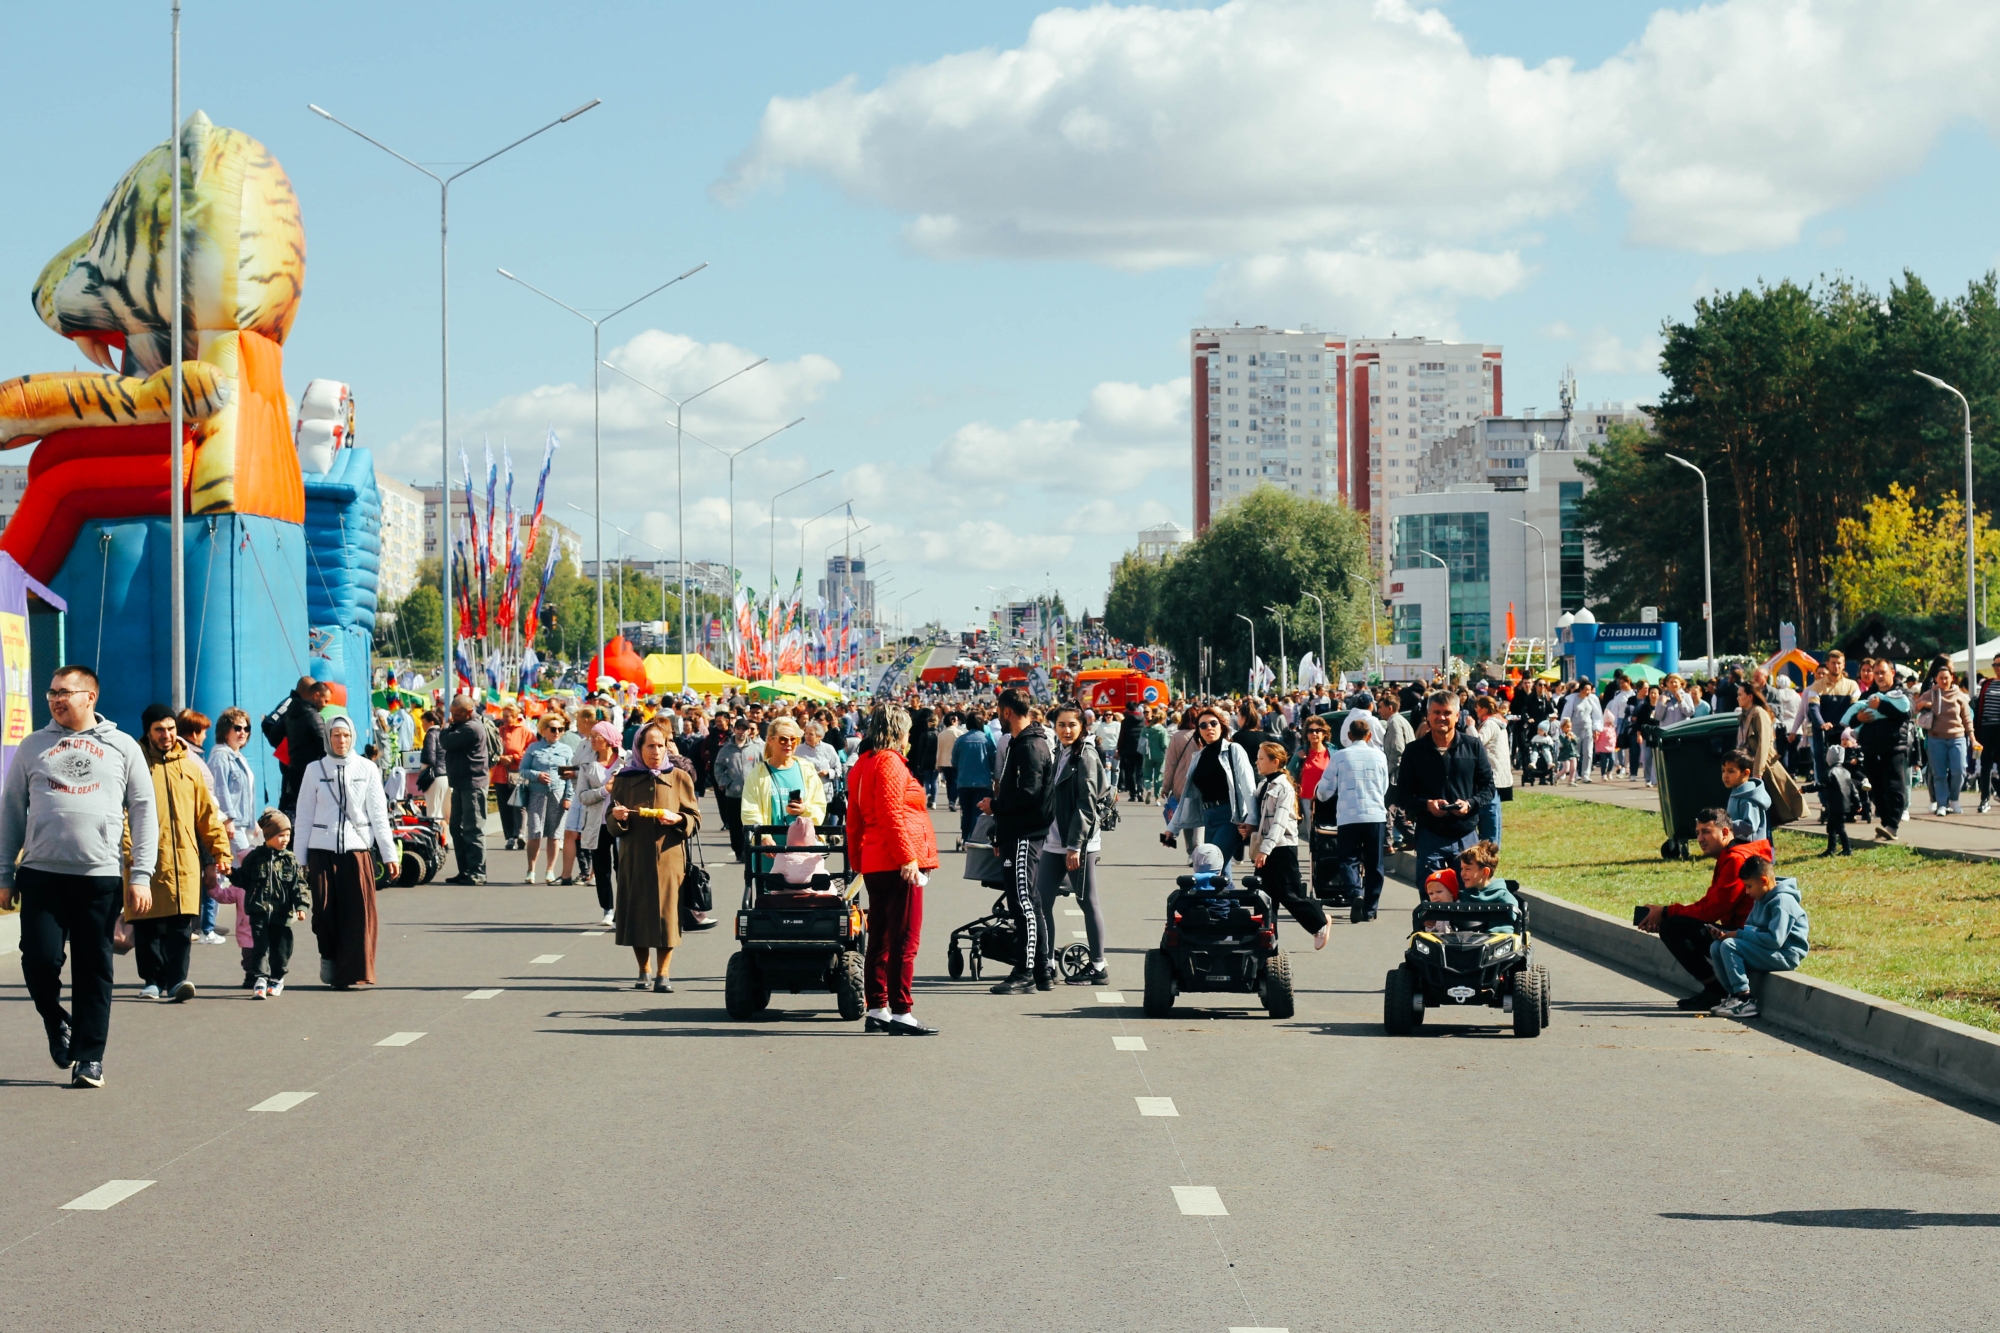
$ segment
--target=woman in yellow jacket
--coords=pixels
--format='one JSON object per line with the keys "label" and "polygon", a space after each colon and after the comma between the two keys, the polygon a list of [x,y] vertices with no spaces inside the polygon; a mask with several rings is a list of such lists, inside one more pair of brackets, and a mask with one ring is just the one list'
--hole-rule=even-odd
{"label": "woman in yellow jacket", "polygon": [[[824,786],[814,765],[800,761],[795,755],[804,735],[795,719],[783,715],[770,724],[762,759],[748,771],[740,801],[741,820],[746,829],[759,825],[786,825],[803,814],[816,826],[826,821],[827,799]],[[759,858],[758,873],[769,870],[769,858]],[[774,841],[767,833],[760,841]]]}
{"label": "woman in yellow jacket", "polygon": [[128,899],[127,912],[135,934],[135,959],[143,982],[142,997],[180,1002],[194,997],[196,988],[187,980],[191,927],[201,909],[203,880],[202,857],[205,852],[214,864],[228,866],[232,857],[223,823],[204,775],[196,768],[179,736],[173,711],[158,703],[149,705],[141,716],[146,731],[143,747],[150,773],[159,832],[159,850],[151,886],[151,906],[143,913],[136,913]]}

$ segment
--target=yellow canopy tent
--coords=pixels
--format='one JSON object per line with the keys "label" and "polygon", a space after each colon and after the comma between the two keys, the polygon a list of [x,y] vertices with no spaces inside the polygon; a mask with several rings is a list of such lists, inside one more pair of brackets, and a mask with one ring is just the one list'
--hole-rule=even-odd
{"label": "yellow canopy tent", "polygon": [[798,674],[786,674],[771,680],[753,682],[748,688],[751,693],[759,697],[805,698],[826,702],[839,701],[845,697],[840,691],[815,678]]}
{"label": "yellow canopy tent", "polygon": [[[728,688],[745,686],[748,682],[720,670],[699,655],[686,655],[687,686],[698,693],[719,693]],[[643,662],[650,688],[656,692],[680,690],[682,678],[682,654],[647,654]]]}

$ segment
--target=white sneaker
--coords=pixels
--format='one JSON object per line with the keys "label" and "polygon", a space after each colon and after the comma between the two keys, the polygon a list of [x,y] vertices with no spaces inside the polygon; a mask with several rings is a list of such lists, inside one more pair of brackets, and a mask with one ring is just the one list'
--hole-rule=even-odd
{"label": "white sneaker", "polygon": [[1962,809],[1958,802],[1951,802],[1946,808],[1948,814],[1953,815],[1962,815]]}
{"label": "white sneaker", "polygon": [[283,978],[274,978],[270,981],[268,994],[271,998],[275,998],[282,994],[284,986],[284,982]]}
{"label": "white sneaker", "polygon": [[269,994],[269,983],[267,978],[260,976],[255,979],[253,990],[253,998],[261,1000],[267,998]]}
{"label": "white sneaker", "polygon": [[601,924],[607,926],[611,926],[615,924],[614,915],[614,911],[606,911],[602,918]]}
{"label": "white sneaker", "polygon": [[526,884],[533,885],[537,883],[537,873],[532,868],[528,870],[526,877]]}
{"label": "white sneaker", "polygon": [[228,937],[217,931],[209,931],[201,937],[201,942],[207,944],[222,944],[228,942]]}

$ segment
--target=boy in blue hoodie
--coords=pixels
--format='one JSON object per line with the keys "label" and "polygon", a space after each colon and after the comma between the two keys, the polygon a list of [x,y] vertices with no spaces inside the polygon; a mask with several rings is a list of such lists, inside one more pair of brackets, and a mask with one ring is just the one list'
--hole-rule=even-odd
{"label": "boy in blue hoodie", "polygon": [[1771,799],[1762,782],[1751,777],[1753,761],[1748,754],[1739,750],[1732,750],[1724,754],[1720,762],[1722,781],[1728,792],[1726,811],[1739,839],[1750,841],[1767,839],[1769,835],[1769,813]]}
{"label": "boy in blue hoodie", "polygon": [[1760,1013],[1749,987],[1749,971],[1783,971],[1795,969],[1808,951],[1808,917],[1801,903],[1796,878],[1776,877],[1770,861],[1756,856],[1746,858],[1739,871],[1744,893],[1754,904],[1742,928],[1727,932],[1711,925],[1710,961],[1728,996],[1710,1011],[1713,1015],[1743,1019],[1755,1017]]}

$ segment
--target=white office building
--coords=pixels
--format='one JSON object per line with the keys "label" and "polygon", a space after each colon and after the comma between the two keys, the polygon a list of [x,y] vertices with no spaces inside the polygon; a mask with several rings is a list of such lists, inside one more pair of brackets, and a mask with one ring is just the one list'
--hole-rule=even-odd
{"label": "white office building", "polygon": [[1389,651],[1391,664],[1442,665],[1449,620],[1452,654],[1470,662],[1500,659],[1507,646],[1507,613],[1513,612],[1516,638],[1548,640],[1563,612],[1584,606],[1586,574],[1601,562],[1588,550],[1578,526],[1577,506],[1587,486],[1576,466],[1579,451],[1550,449],[1528,452],[1520,486],[1503,489],[1487,482],[1457,483],[1439,491],[1402,493],[1389,501],[1385,517],[1390,541],[1386,593],[1393,619],[1394,645]]}
{"label": "white office building", "polygon": [[385,609],[395,606],[415,587],[423,548],[424,497],[417,488],[389,477],[377,471],[376,480],[381,505],[378,604]]}
{"label": "white office building", "polygon": [[1490,416],[1466,424],[1428,444],[1417,468],[1417,491],[1436,492],[1458,484],[1485,482],[1505,490],[1525,487],[1528,455],[1545,450],[1572,450],[1581,454],[1608,441],[1611,426],[1628,424],[1650,429],[1651,417],[1641,409],[1616,403],[1590,404],[1568,413],[1559,410],[1533,411],[1512,417]]}

